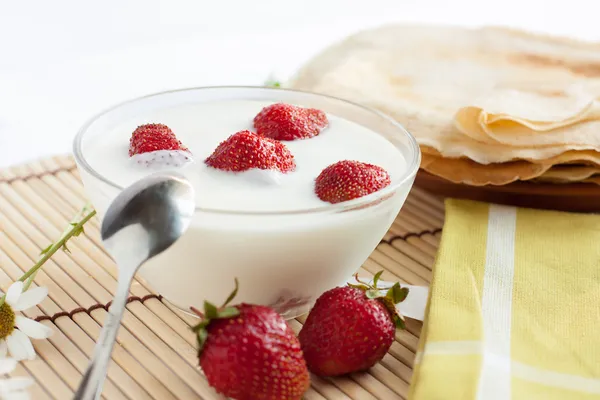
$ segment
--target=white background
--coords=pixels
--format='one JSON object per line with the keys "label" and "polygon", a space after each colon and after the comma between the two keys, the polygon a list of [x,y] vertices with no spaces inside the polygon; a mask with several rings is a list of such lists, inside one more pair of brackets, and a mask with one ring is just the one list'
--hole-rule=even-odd
{"label": "white background", "polygon": [[283,79],[320,49],[358,30],[396,21],[428,22],[474,26],[489,24],[504,25],[600,41],[600,3],[596,0],[500,0],[496,1],[432,0],[241,0],[237,1],[201,0],[190,1],[174,0],[51,0],[0,0],[0,167],[47,155],[70,152],[72,139],[78,128],[87,118],[116,102],[161,90],[203,85],[232,84],[262,84],[271,72]]}

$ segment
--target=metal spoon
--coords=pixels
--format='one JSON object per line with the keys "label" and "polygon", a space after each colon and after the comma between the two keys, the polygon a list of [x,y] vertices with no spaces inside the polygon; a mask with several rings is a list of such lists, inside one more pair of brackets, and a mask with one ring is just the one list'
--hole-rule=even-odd
{"label": "metal spoon", "polygon": [[188,181],[175,173],[163,174],[159,173],[147,177],[135,183],[121,192],[110,205],[102,222],[101,235],[104,245],[118,265],[118,281],[117,290],[88,368],[73,399],[80,400],[98,399],[101,394],[108,364],[120,325],[131,283],[136,272],[143,263],[167,249],[185,232],[189,225],[195,209],[194,190]]}

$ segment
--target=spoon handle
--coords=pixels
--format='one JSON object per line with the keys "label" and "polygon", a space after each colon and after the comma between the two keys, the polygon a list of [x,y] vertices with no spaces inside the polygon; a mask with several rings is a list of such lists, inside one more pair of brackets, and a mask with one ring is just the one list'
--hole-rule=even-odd
{"label": "spoon handle", "polygon": [[121,323],[131,282],[131,278],[127,279],[119,279],[116,295],[113,300],[106,318],[92,357],[73,400],[90,400],[99,399],[101,394],[103,385],[106,375],[107,367],[110,360],[112,351]]}

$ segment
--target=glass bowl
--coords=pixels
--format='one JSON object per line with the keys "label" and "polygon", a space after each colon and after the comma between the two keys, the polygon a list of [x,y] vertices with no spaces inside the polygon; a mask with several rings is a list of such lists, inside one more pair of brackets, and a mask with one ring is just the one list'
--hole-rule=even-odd
{"label": "glass bowl", "polygon": [[351,102],[329,96],[293,90],[258,87],[205,87],[169,91],[142,97],[119,104],[95,116],[82,127],[74,141],[74,154],[85,189],[99,216],[103,216],[110,203],[123,188],[101,175],[87,161],[91,143],[121,121],[154,110],[190,104],[228,100],[256,100],[291,103],[316,108],[367,127],[391,142],[399,151],[398,161],[405,164],[404,172],[399,176],[393,176],[389,186],[368,196],[337,204],[327,204],[314,208],[282,212],[257,211],[251,212],[197,208],[190,228],[172,247],[146,263],[139,271],[138,278],[177,307],[188,311],[190,306],[201,307],[205,299],[220,304],[232,290],[236,276],[241,284],[236,301],[272,306],[288,319],[307,311],[319,295],[331,288],[342,284],[356,272],[378,244],[398,214],[412,186],[420,161],[420,151],[415,139],[393,119],[379,112]]}

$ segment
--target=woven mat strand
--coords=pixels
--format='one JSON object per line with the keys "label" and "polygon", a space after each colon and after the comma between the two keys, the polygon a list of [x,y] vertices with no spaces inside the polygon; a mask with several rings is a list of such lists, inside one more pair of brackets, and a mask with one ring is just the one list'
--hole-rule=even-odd
{"label": "woven mat strand", "polygon": [[[117,269],[102,247],[99,237],[99,220],[93,219],[85,226],[86,234],[70,240],[70,253],[57,252],[36,277],[36,283],[49,288],[49,297],[37,308],[29,310],[26,315],[52,327],[55,332],[50,339],[33,341],[39,358],[20,363],[13,375],[33,377],[36,385],[29,390],[34,399],[67,399],[72,397],[86,367],[106,315],[106,306],[116,288]],[[195,320],[172,307],[137,280],[131,290],[132,298],[126,310],[103,394],[104,399],[219,399],[198,370],[194,336],[189,329]],[[4,291],[37,261],[41,249],[58,238],[71,219],[87,201],[72,158],[66,156],[48,159],[0,171],[0,288]],[[361,269],[361,275],[368,276],[384,268],[383,279],[422,285],[429,284],[444,217],[443,204],[440,199],[415,188],[389,232]],[[421,323],[410,319],[406,331],[397,331],[396,339],[389,352],[380,363],[367,372],[336,379],[322,379],[312,375],[312,386],[306,394],[305,399],[405,399],[407,395]],[[304,317],[289,322],[295,331],[300,330]]]}

